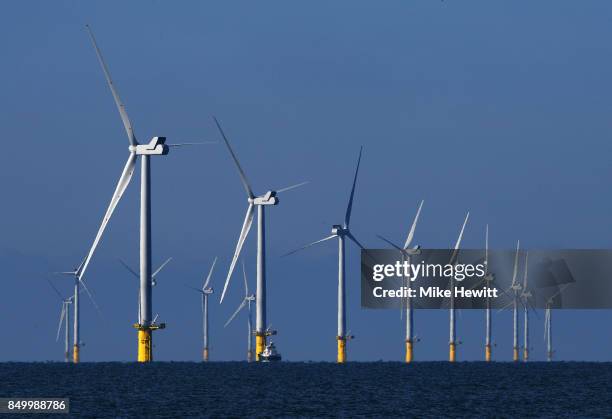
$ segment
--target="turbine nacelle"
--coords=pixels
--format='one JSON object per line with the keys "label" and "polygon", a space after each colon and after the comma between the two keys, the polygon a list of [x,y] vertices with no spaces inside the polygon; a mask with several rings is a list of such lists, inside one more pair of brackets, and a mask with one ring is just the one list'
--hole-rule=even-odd
{"label": "turbine nacelle", "polygon": [[208,295],[213,294],[213,288],[206,288],[208,289],[204,289],[203,288],[202,293]]}
{"label": "turbine nacelle", "polygon": [[415,255],[420,255],[421,253],[421,246],[419,245],[417,245],[412,248],[404,249],[404,252],[408,255],[414,256]]}
{"label": "turbine nacelle", "polygon": [[349,231],[348,228],[346,228],[341,225],[333,225],[331,231],[333,235],[340,236],[344,236],[348,235]]}
{"label": "turbine nacelle", "polygon": [[251,295],[250,295],[246,297],[245,298],[246,301],[255,301],[255,295],[253,294]]}
{"label": "turbine nacelle", "polygon": [[153,137],[151,141],[147,144],[143,144],[131,145],[129,147],[130,152],[134,153],[137,155],[166,155],[169,151],[169,147],[165,143],[167,137]]}
{"label": "turbine nacelle", "polygon": [[264,195],[257,197],[251,198],[250,197],[249,202],[255,205],[276,205],[280,202],[276,196],[276,192],[274,191],[268,191]]}

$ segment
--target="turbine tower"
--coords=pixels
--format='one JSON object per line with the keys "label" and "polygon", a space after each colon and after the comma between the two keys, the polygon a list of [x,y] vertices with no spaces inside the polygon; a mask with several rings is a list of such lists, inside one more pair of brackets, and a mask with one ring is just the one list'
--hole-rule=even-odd
{"label": "turbine tower", "polygon": [[513,361],[518,363],[519,357],[519,335],[518,314],[519,294],[520,296],[521,286],[517,280],[518,262],[520,241],[517,241],[517,244],[515,256],[513,273],[512,282],[510,290],[512,290],[514,295],[513,300]]}
{"label": "turbine tower", "polygon": [[204,363],[209,361],[209,335],[208,331],[209,327],[208,312],[208,297],[213,294],[213,288],[209,286],[214,268],[217,261],[217,257],[215,257],[208,274],[204,281],[201,289],[188,286],[187,287],[201,294],[203,334],[203,344],[202,355]]}
{"label": "turbine tower", "polygon": [[265,206],[276,206],[279,202],[276,194],[299,187],[308,182],[304,182],[277,190],[270,190],[260,196],[255,196],[249,184],[245,174],[228,140],[217,119],[213,118],[216,125],[224,141],[238,171],[242,183],[247,195],[248,206],[243,224],[219,302],[223,302],[235,265],[240,255],[244,243],[252,225],[255,206],[258,211],[257,234],[257,267],[256,300],[256,357],[259,362],[259,354],[265,349],[267,336],[274,335],[277,331],[270,330],[267,326],[266,275],[266,259],[265,255],[266,249]]}
{"label": "turbine tower", "polygon": [[[450,299],[449,320],[449,362],[456,362],[456,348],[457,344],[456,335],[456,312],[454,302],[454,294],[455,282],[454,277],[451,277],[450,284],[451,295]],[[468,211],[461,229],[459,235],[449,262],[450,266],[456,263],[458,255],[458,251],[460,246],[465,228],[469,218],[469,211]]]}
{"label": "turbine tower", "polygon": [[[420,254],[420,247],[409,248],[414,236],[416,227],[424,201],[422,200],[418,208],[406,240],[403,247],[399,246],[382,236],[378,235],[378,237],[389,244],[393,247],[401,252],[403,265],[406,261],[409,265],[411,262],[411,256]],[[410,298],[406,298],[406,340],[405,338],[406,349],[405,362],[409,363],[413,361],[413,345],[415,342],[414,335],[413,312],[412,302]],[[404,277],[405,281],[403,285],[407,285],[410,289],[412,282],[409,277],[406,282]]]}
{"label": "turbine tower", "polygon": [[83,275],[89,263],[112,215],[131,180],[138,157],[141,156],[140,226],[140,282],[139,303],[140,311],[139,322],[134,325],[138,332],[138,362],[149,362],[153,360],[153,354],[152,331],[165,328],[165,323],[157,323],[152,316],[151,232],[151,165],[150,156],[166,156],[172,146],[188,145],[194,143],[176,144],[166,144],[166,137],[158,136],[152,138],[149,143],[143,144],[138,143],[130,120],[127,114],[126,109],[119,96],[90,27],[86,26],[99,62],[113,97],[125,129],[129,143],[129,156],[96,236],[79,273],[79,278]]}
{"label": "turbine tower", "polygon": [[527,363],[529,356],[529,311],[528,313],[529,305],[529,299],[532,298],[532,293],[527,289],[528,273],[528,252],[526,252],[525,257],[525,266],[522,290],[521,296],[523,304],[524,312],[524,340],[523,361]]}
{"label": "turbine tower", "polygon": [[314,245],[334,238],[338,238],[339,263],[338,266],[338,313],[337,318],[338,322],[337,327],[337,362],[342,363],[346,362],[346,341],[355,337],[346,332],[345,281],[345,237],[354,242],[360,248],[365,250],[361,244],[355,237],[350,230],[350,220],[357,178],[359,170],[363,147],[361,146],[358,159],[351,191],[347,207],[343,225],[333,225],[331,230],[332,234],[324,238],[308,244],[302,247],[288,253],[282,256],[289,255]]}
{"label": "turbine tower", "polygon": [[242,262],[243,274],[245,290],[245,296],[235,312],[232,315],[225,324],[224,327],[227,327],[243,308],[246,307],[248,308],[247,331],[248,329],[247,338],[247,362],[251,362],[253,357],[252,344],[252,322],[251,303],[256,300],[255,295],[249,294],[248,285],[246,274],[246,270],[245,265],[243,260]]}
{"label": "turbine tower", "polygon": [[[486,328],[485,347],[485,361],[490,363],[492,356],[492,341],[491,343],[492,329],[491,302],[487,292],[486,302],[485,317]],[[486,227],[485,242],[485,259],[484,263],[485,267],[485,274],[484,278],[485,284],[490,290],[493,280],[494,282],[494,275],[489,272],[488,261],[489,237],[489,227],[487,223]]]}
{"label": "turbine tower", "polygon": [[56,338],[56,343],[59,339],[59,338],[63,323],[64,324],[65,336],[65,345],[64,358],[66,363],[70,362],[69,334],[69,324],[70,322],[69,305],[72,304],[72,297],[67,298],[63,297],[61,293],[57,289],[50,281],[48,281],[50,285],[53,289],[60,299],[62,306],[60,314],[60,318],[57,331]]}
{"label": "turbine tower", "polygon": [[548,299],[546,303],[544,325],[544,337],[546,344],[546,358],[548,362],[552,362],[554,353],[552,343],[552,307],[554,300],[554,298],[561,294],[563,291],[569,284],[565,284],[553,295]]}

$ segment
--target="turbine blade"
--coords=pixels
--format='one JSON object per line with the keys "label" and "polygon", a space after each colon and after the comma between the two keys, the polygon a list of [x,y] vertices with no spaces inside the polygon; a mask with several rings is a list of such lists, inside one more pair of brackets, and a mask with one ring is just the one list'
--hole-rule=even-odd
{"label": "turbine blade", "polygon": [[334,234],[331,235],[324,238],[308,244],[292,251],[284,254],[281,256],[284,257],[290,255],[307,248],[319,243],[320,243],[334,238],[338,236]]}
{"label": "turbine blade", "polygon": [[171,147],[181,147],[186,146],[201,145],[205,145],[218,144],[218,141],[205,141],[203,142],[196,142],[180,143],[176,143],[166,144],[166,146]]}
{"label": "turbine blade", "polygon": [[309,183],[309,181],[306,181],[296,184],[280,189],[276,190],[277,193],[285,192],[296,188],[300,187]]}
{"label": "turbine blade", "polygon": [[254,195],[243,170],[233,150],[230,145],[228,140],[217,119],[213,115],[213,119],[216,125],[221,134],[231,156],[236,166],[240,176],[242,182],[246,192],[249,198],[254,198]]}
{"label": "turbine blade", "polygon": [[61,310],[59,322],[56,337],[56,342],[58,341],[59,337],[62,327],[63,321],[65,314],[65,310],[66,308],[64,303],[62,303],[62,308]]}
{"label": "turbine blade", "polygon": [[78,270],[76,274],[79,279],[83,277],[86,270],[99,242],[112,215],[115,209],[131,180],[136,162],[137,156],[135,153],[130,153],[127,161],[113,195],[96,236],[87,256]]}
{"label": "turbine blade", "polygon": [[363,146],[360,149],[355,173],[352,187],[346,212],[344,226],[346,228],[350,227],[349,226],[353,203],[354,195],[359,168],[362,154]]}
{"label": "turbine blade", "polygon": [[242,302],[237,309],[228,320],[224,325],[224,327],[227,327],[229,324],[238,314],[245,306],[247,302],[246,298],[245,300],[244,298]]}
{"label": "turbine blade", "polygon": [[212,264],[205,282],[203,285],[203,289],[206,289],[208,286],[212,277],[212,275],[215,265],[217,261],[217,257],[216,256]]}
{"label": "turbine blade", "polygon": [[413,239],[416,227],[420,214],[424,201],[425,200],[422,200],[419,206],[416,214],[406,240],[404,247],[404,249],[407,249],[411,243]]}
{"label": "turbine blade", "polygon": [[518,271],[518,262],[519,252],[520,240],[517,240],[517,245],[515,255],[513,273],[512,282],[512,286],[515,286],[516,284],[516,279]]}
{"label": "turbine blade", "polygon": [[48,278],[47,281],[52,288],[58,296],[63,302],[64,298],[57,288],[52,283]]}
{"label": "turbine blade", "polygon": [[244,260],[242,260],[243,275],[245,290],[245,297],[248,297],[248,284],[247,280],[246,271]]}
{"label": "turbine blade", "polygon": [[486,227],[485,238],[485,269],[488,273],[488,258],[489,238],[489,226],[487,223]]}
{"label": "turbine blade", "polygon": [[152,274],[152,278],[155,278],[158,273],[174,258],[170,257]]}
{"label": "turbine blade", "polygon": [[396,249],[400,251],[401,251],[405,250],[403,249],[388,239],[387,239],[381,235],[376,235],[377,237],[390,245]]}
{"label": "turbine blade", "polygon": [[451,259],[448,264],[453,264],[457,256],[459,247],[461,243],[465,228],[469,218],[469,210],[467,213],[459,235],[456,243],[454,247],[454,250],[452,254]]}
{"label": "turbine blade", "polygon": [[544,340],[546,340],[548,330],[550,314],[550,310],[548,307],[545,311],[544,328]]}
{"label": "turbine blade", "polygon": [[125,263],[122,259],[118,259],[118,260],[125,268],[127,270],[131,273],[134,277],[139,278],[138,272],[137,274],[126,262]]}
{"label": "turbine blade", "polygon": [[92,31],[89,25],[85,25],[95,49],[97,57],[102,68],[106,79],[112,94],[121,118],[128,137],[129,142],[131,146],[136,146],[137,142],[135,136],[132,125],[127,114],[125,107],[120,98],[112,80],[107,66],[99,49]]}
{"label": "turbine blade", "polygon": [[366,250],[364,246],[357,240],[353,234],[349,231],[347,235],[347,237],[351,240],[359,247],[364,250]]}
{"label": "turbine blade", "polygon": [[510,301],[510,302],[498,310],[498,312],[500,312],[506,309],[510,306],[513,305],[514,301]]}
{"label": "turbine blade", "polygon": [[201,294],[203,294],[203,291],[202,290],[191,286],[186,284],[183,284],[184,287],[185,285],[185,287],[195,291]]}
{"label": "turbine blade", "polygon": [[94,299],[87,286],[83,280],[79,279],[79,282],[82,284],[85,291],[92,303],[98,313],[102,320],[103,319],[104,321],[104,317],[98,305]]}
{"label": "turbine blade", "polygon": [[526,290],[527,288],[528,274],[528,252],[526,252],[525,255],[525,263],[523,283],[523,290]]}
{"label": "turbine blade", "polygon": [[220,302],[223,302],[224,297],[230,280],[236,263],[239,257],[244,243],[246,239],[252,225],[254,213],[254,206],[251,202],[248,207],[242,228],[236,247],[230,266],[229,270],[224,286],[221,297]]}

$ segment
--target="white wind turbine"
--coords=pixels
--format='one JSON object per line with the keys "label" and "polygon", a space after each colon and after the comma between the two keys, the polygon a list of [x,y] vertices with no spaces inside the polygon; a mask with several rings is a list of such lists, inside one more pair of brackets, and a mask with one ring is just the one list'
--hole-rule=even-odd
{"label": "white wind turbine", "polygon": [[[422,200],[418,208],[406,240],[402,248],[400,246],[380,235],[378,237],[393,247],[401,252],[402,258],[402,265],[404,262],[411,263],[411,256],[420,254],[420,247],[416,245],[413,249],[409,247],[413,239],[416,227],[424,201]],[[413,312],[412,302],[410,298],[406,298],[406,337],[405,341],[406,345],[405,363],[411,363],[413,359],[413,345],[415,342],[414,335]],[[410,288],[412,284],[410,278],[403,282]]]}
{"label": "white wind turbine", "polygon": [[324,238],[308,244],[284,255],[285,256],[292,254],[314,245],[334,238],[338,238],[339,265],[338,266],[338,310],[337,317],[338,321],[337,330],[337,363],[344,363],[346,360],[346,341],[355,337],[346,332],[346,309],[345,304],[346,300],[345,289],[345,238],[349,239],[362,249],[364,248],[351,232],[349,226],[356,184],[363,147],[360,150],[350,195],[343,225],[333,225],[331,230],[332,234]]}
{"label": "white wind turbine", "polygon": [[[492,356],[492,327],[491,304],[490,298],[487,292],[485,314],[486,332],[485,343],[485,361],[490,363]],[[485,267],[485,274],[484,278],[485,284],[488,289],[492,289],[492,284],[495,278],[494,274],[489,271],[489,260],[488,256],[489,244],[489,227],[487,223],[486,227],[485,242],[485,259],[484,263]]]}
{"label": "white wind turbine", "polygon": [[203,328],[203,352],[202,350],[203,361],[206,362],[209,360],[209,338],[208,301],[208,297],[214,293],[213,288],[209,286],[214,268],[217,261],[217,257],[215,257],[208,274],[204,281],[201,289],[188,286],[187,287],[200,293],[201,295],[202,322]]}
{"label": "white wind turbine", "polygon": [[69,306],[72,302],[73,297],[65,298],[62,295],[52,283],[48,281],[51,286],[60,299],[62,305],[58,327],[56,337],[56,343],[59,339],[59,336],[64,323],[65,337],[65,362],[68,363],[70,362],[69,335],[69,325],[70,321]]}
{"label": "white wind turbine", "polygon": [[[456,335],[456,322],[454,298],[455,281],[454,277],[451,277],[450,282],[450,288],[451,292],[449,314],[449,362],[455,362],[456,358],[456,348],[457,344]],[[461,229],[449,262],[450,265],[454,265],[457,260],[459,248],[461,243],[465,228],[469,218],[469,211],[468,211]]]}
{"label": "white wind turbine", "polygon": [[260,196],[255,196],[249,184],[245,174],[228,140],[217,119],[213,118],[216,125],[224,141],[238,171],[242,183],[247,195],[248,206],[243,224],[222,292],[220,302],[223,302],[233,271],[253,222],[255,206],[258,210],[257,237],[257,272],[256,295],[256,357],[259,362],[259,354],[265,349],[267,336],[273,335],[277,332],[267,328],[266,283],[266,259],[265,255],[266,249],[265,207],[277,205],[279,201],[276,194],[302,186],[309,182],[304,182],[277,190],[270,190]]}
{"label": "white wind turbine", "polygon": [[[154,287],[158,284],[156,278],[160,271],[173,259],[170,256],[165,262],[160,265],[156,271],[152,273],[151,278],[151,286]],[[134,270],[125,262],[121,259],[118,259],[122,266],[133,275],[136,279],[140,278],[138,273]],[[138,299],[138,323],[141,323],[141,319],[140,296]]]}
{"label": "white wind turbine", "polygon": [[519,335],[518,312],[518,306],[520,302],[521,289],[522,289],[521,283],[517,281],[518,269],[518,260],[519,256],[520,240],[517,240],[517,244],[514,261],[512,280],[510,287],[502,293],[506,294],[510,290],[513,294],[513,299],[505,306],[498,311],[502,311],[511,305],[513,306],[513,361],[518,363],[519,357]]}
{"label": "white wind turbine", "polygon": [[559,288],[559,289],[556,293],[549,297],[546,303],[544,325],[544,337],[546,344],[546,358],[548,362],[552,362],[554,353],[552,345],[552,306],[555,298],[563,292],[563,290],[570,284],[566,284]]}
{"label": "white wind turbine", "polygon": [[76,276],[82,278],[111,217],[132,178],[138,156],[141,156],[140,226],[140,295],[139,299],[140,315],[139,323],[134,325],[138,332],[138,362],[149,362],[153,360],[152,331],[166,327],[164,323],[157,324],[152,316],[152,286],[151,263],[151,166],[150,157],[167,155],[172,146],[188,145],[194,143],[174,144],[166,144],[166,137],[156,136],[147,144],[138,143],[130,119],[114,85],[109,72],[90,27],[86,26],[98,59],[113,97],[125,129],[129,143],[129,155],[126,163],[96,236],[83,264],[77,271]]}
{"label": "white wind turbine", "polygon": [[529,316],[530,300],[533,296],[531,292],[528,288],[528,251],[525,254],[525,262],[523,283],[522,287],[521,296],[522,301],[524,310],[524,338],[523,357],[523,361],[528,361],[529,355]]}
{"label": "white wind turbine", "polygon": [[517,241],[512,281],[510,289],[514,293],[513,304],[513,361],[518,362],[519,358],[519,337],[518,312],[519,296],[521,289],[521,284],[517,281],[518,265],[519,249],[520,245],[520,241]]}
{"label": "white wind turbine", "polygon": [[54,273],[57,274],[73,277],[74,279],[74,290],[72,298],[73,310],[73,363],[80,363],[80,348],[82,344],[80,340],[80,301],[81,287],[84,289],[90,300],[99,314],[101,315],[100,309],[89,290],[85,282],[82,278],[84,271],[82,270],[85,260],[77,268],[72,271],[56,272]]}
{"label": "white wind turbine", "polygon": [[247,362],[251,362],[253,353],[252,348],[252,324],[251,303],[255,301],[255,295],[249,294],[247,277],[245,265],[243,260],[242,265],[245,290],[245,295],[241,303],[237,309],[227,321],[224,326],[226,328],[244,307],[248,307],[248,315],[247,324],[248,328],[247,341]]}

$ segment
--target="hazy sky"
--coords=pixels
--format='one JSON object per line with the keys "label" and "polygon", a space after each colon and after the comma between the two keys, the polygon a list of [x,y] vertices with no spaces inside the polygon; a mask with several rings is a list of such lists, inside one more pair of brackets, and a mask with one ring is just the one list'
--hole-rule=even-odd
{"label": "hazy sky", "polygon": [[[424,247],[451,247],[467,210],[472,211],[464,242],[470,248],[483,247],[485,223],[490,223],[491,246],[511,249],[518,238],[526,248],[612,248],[612,201],[610,192],[612,137],[612,3],[601,1],[445,1],[213,2],[5,2],[0,17],[1,81],[0,124],[3,134],[0,173],[3,189],[0,222],[0,316],[4,328],[0,360],[61,360],[63,346],[54,342],[60,305],[44,278],[50,278],[67,294],[72,282],[49,274],[76,266],[91,244],[128,154],[125,132],[83,26],[91,23],[140,141],[161,134],[171,142],[219,139],[210,115],[219,117],[257,194],[308,179],[311,184],[280,196],[280,205],[268,211],[269,320],[280,333],[275,339],[286,360],[335,360],[337,248],[333,241],[285,259],[279,255],[329,234],[331,225],[342,221],[359,146],[365,146],[352,219],[354,234],[369,247],[382,247],[376,233],[402,241],[421,198],[426,200],[414,241]],[[199,285],[214,256],[220,256],[212,284],[217,291],[211,309],[211,359],[245,359],[246,319],[243,315],[225,330],[222,325],[238,304],[243,292],[240,277],[234,277],[226,301],[221,307],[217,301],[247,206],[246,197],[225,147],[217,145],[172,150],[166,158],[153,158],[153,265],[173,256],[154,291],[154,310],[169,327],[154,334],[156,360],[199,360],[201,351],[200,298],[181,284]],[[139,175],[137,171],[88,270],[87,281],[104,313],[102,321],[87,300],[82,300],[82,360],[135,360],[136,347],[137,281],[116,262],[119,257],[138,267]],[[351,360],[402,360],[404,328],[397,311],[368,311],[360,309],[358,250],[350,245],[347,253],[348,327],[356,336],[347,349]],[[554,312],[554,340],[558,359],[611,360],[610,311]],[[417,312],[415,328],[421,340],[414,353],[418,360],[447,359],[448,315],[446,311]],[[464,311],[458,323],[459,359],[483,359],[484,313]],[[510,359],[512,330],[509,312],[494,317],[495,359]],[[532,319],[532,357],[543,360],[542,313]],[[251,286],[255,286],[255,228],[244,248]]]}

